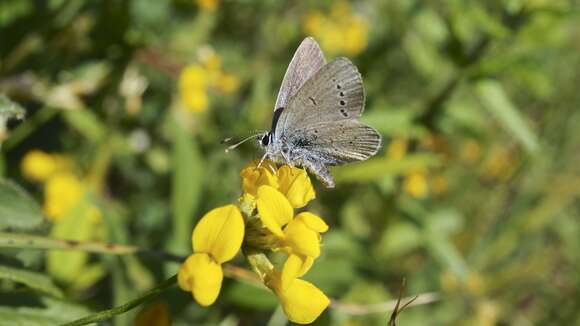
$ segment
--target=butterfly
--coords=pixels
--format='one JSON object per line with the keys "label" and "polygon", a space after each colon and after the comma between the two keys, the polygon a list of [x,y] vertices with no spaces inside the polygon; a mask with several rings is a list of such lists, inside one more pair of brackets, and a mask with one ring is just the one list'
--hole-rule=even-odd
{"label": "butterfly", "polygon": [[365,97],[362,78],[355,65],[348,58],[341,57],[327,63],[320,47],[313,38],[307,37],[299,45],[286,71],[274,108],[271,130],[253,136],[265,152],[261,162],[267,158],[277,163],[304,167],[319,178],[326,187],[331,188],[336,185],[327,167],[357,161],[363,161],[375,155],[381,146],[381,136],[375,129],[357,120],[364,110]]}

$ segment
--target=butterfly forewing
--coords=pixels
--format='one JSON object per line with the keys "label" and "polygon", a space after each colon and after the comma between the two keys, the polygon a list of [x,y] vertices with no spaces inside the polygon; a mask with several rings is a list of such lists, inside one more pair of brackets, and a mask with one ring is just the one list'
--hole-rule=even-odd
{"label": "butterfly forewing", "polygon": [[307,80],[311,78],[320,68],[324,66],[326,62],[322,51],[316,41],[310,37],[306,37],[301,43],[294,55],[287,69],[279,92],[274,110],[286,107],[289,101],[297,92]]}
{"label": "butterfly forewing", "polygon": [[278,122],[277,130],[290,133],[297,126],[303,127],[321,122],[356,119],[361,115],[364,108],[364,93],[361,75],[353,64],[347,58],[338,58],[324,66],[298,90],[295,96],[290,99],[288,105],[282,113]]}

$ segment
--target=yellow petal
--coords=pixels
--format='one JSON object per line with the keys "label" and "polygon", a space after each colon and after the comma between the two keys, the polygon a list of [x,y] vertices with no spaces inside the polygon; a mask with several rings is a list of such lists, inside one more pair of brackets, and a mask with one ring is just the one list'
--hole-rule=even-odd
{"label": "yellow petal", "polygon": [[233,205],[227,205],[212,210],[202,217],[196,226],[193,232],[192,237],[193,248],[194,252],[202,252],[210,254],[219,264],[232,259],[240,249],[244,234],[244,220],[238,208]]}
{"label": "yellow petal", "polygon": [[295,279],[287,289],[278,291],[277,294],[282,304],[283,310],[290,321],[300,324],[307,324],[313,322],[326,308],[329,305],[330,301],[325,294],[312,284],[300,279]]}
{"label": "yellow petal", "polygon": [[298,219],[302,221],[308,227],[314,231],[318,232],[319,233],[323,233],[327,231],[328,230],[328,226],[324,221],[323,219],[316,215],[309,212],[302,212],[296,216],[296,219]]}
{"label": "yellow petal", "polygon": [[242,177],[242,183],[243,191],[257,197],[257,190],[260,186],[265,185],[269,185],[278,188],[278,178],[274,173],[276,170],[275,164],[270,161],[264,161],[259,168],[257,167],[258,161],[253,161],[240,172],[240,176]]}
{"label": "yellow petal", "polygon": [[293,209],[286,197],[272,186],[260,186],[258,189],[257,209],[262,222],[266,228],[279,237],[285,236],[281,228],[293,219]]}
{"label": "yellow petal", "polygon": [[295,254],[299,254],[309,256],[316,258],[320,255],[320,238],[319,234],[311,229],[300,219],[293,219],[284,229],[285,239],[286,245],[290,247],[290,251]]}
{"label": "yellow petal", "polygon": [[283,165],[278,171],[279,189],[287,198],[294,208],[300,208],[305,206],[310,201],[315,198],[315,193],[311,182],[305,170]]}
{"label": "yellow petal", "polygon": [[191,292],[195,300],[202,306],[209,306],[215,301],[220,291],[223,278],[223,272],[220,265],[216,262],[206,253],[195,253],[187,258],[181,267],[178,273],[178,283],[181,288],[186,291]]}
{"label": "yellow petal", "polygon": [[314,262],[314,258],[311,257],[292,254],[290,254],[284,265],[281,275],[281,285],[282,289],[287,289],[293,280],[304,275],[310,268]]}

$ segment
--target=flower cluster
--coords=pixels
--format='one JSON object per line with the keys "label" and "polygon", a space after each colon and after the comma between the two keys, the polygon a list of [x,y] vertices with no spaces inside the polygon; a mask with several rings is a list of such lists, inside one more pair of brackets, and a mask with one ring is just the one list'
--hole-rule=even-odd
{"label": "flower cluster", "polygon": [[25,155],[21,164],[21,169],[24,176],[29,179],[44,184],[44,212],[48,218],[54,221],[61,220],[70,214],[74,209],[83,208],[83,211],[95,222],[100,220],[100,211],[93,205],[85,205],[84,200],[85,194],[88,190],[84,183],[73,171],[73,165],[70,159],[60,154],[51,154],[38,150],[32,150]]}
{"label": "flower cluster", "polygon": [[[62,154],[48,153],[38,150],[32,150],[25,155],[21,163],[21,169],[23,176],[30,180],[42,184],[44,193],[43,210],[48,219],[52,221],[50,235],[55,238],[82,241],[96,241],[103,240],[107,231],[102,219],[102,212],[90,198],[97,188],[93,179],[89,177],[80,177],[76,172],[75,164],[71,158]],[[92,285],[104,276],[105,269],[100,263],[91,261],[88,253],[79,251],[72,252],[54,251],[47,251],[46,265],[49,272],[53,277],[77,289],[83,289]]]}
{"label": "flower cluster", "polygon": [[[182,289],[190,292],[198,303],[205,306],[212,304],[216,299],[221,287],[223,276],[221,264],[232,259],[238,251],[242,248],[249,262],[267,287],[271,289],[279,298],[285,313],[290,320],[297,323],[309,323],[315,320],[330,303],[326,295],[312,284],[299,278],[311,268],[314,261],[320,254],[321,233],[328,231],[328,226],[321,218],[310,212],[301,212],[294,216],[294,209],[303,207],[316,196],[308,175],[303,170],[285,165],[279,168],[271,162],[265,162],[259,168],[254,161],[241,171],[243,190],[239,206],[229,205],[214,209],[201,218],[192,234],[193,254],[187,258],[179,270],[178,277],[179,284]],[[272,265],[265,254],[269,252],[285,252],[288,257],[280,269]]]}
{"label": "flower cluster", "polygon": [[212,48],[206,47],[199,51],[200,62],[186,66],[180,73],[178,83],[180,98],[185,107],[192,112],[204,112],[209,106],[210,101],[208,95],[210,90],[216,90],[223,93],[230,93],[236,91],[239,86],[239,80],[237,76],[223,71],[221,65],[221,59]]}
{"label": "flower cluster", "polygon": [[360,16],[353,14],[350,5],[346,2],[340,1],[333,4],[329,14],[327,15],[319,11],[312,11],[306,14],[304,18],[304,30],[307,35],[311,35],[320,41],[321,47],[330,54],[334,54],[343,53],[352,56],[360,53],[367,47],[369,26],[366,19]]}

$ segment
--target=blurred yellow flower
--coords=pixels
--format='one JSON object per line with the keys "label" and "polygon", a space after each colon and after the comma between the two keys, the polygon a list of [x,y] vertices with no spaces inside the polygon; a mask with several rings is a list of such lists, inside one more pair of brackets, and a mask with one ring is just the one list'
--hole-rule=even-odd
{"label": "blurred yellow flower", "polygon": [[238,77],[232,74],[225,73],[221,73],[217,75],[216,85],[217,89],[225,93],[231,93],[236,91],[239,87],[240,82]]}
{"label": "blurred yellow flower", "polygon": [[71,173],[60,173],[50,177],[45,184],[44,196],[45,194],[44,207],[45,214],[50,218],[54,220],[58,220],[66,216],[79,202],[84,193],[81,181],[78,177]]}
{"label": "blurred yellow flower", "polygon": [[516,169],[516,161],[513,154],[508,147],[497,145],[492,147],[485,160],[482,164],[483,173],[486,177],[493,178],[497,179],[501,181],[506,181],[510,179]]}
{"label": "blurred yellow flower", "polygon": [[421,170],[414,170],[409,173],[404,177],[403,184],[403,190],[408,194],[416,198],[423,198],[427,195],[428,191],[428,186],[427,177],[425,171]]}
{"label": "blurred yellow flower", "polygon": [[233,205],[227,205],[212,210],[202,217],[194,229],[192,236],[193,252],[182,265],[178,273],[178,283],[183,290],[191,292],[194,298],[200,305],[205,306],[211,305],[216,299],[220,291],[223,278],[223,272],[221,268],[221,264],[232,259],[240,249],[244,235],[244,220],[238,208]]}
{"label": "blurred yellow flower", "polygon": [[207,92],[203,89],[198,89],[196,88],[182,94],[182,99],[184,103],[189,110],[193,112],[204,112],[208,108],[209,104],[209,98]]}
{"label": "blurred yellow flower", "polygon": [[219,0],[196,0],[198,6],[203,10],[212,11],[216,10],[219,5]]}
{"label": "blurred yellow flower", "polygon": [[183,92],[193,89],[204,89],[209,83],[205,69],[201,65],[193,64],[186,67],[181,73],[179,77],[179,84],[180,90],[185,91]]}
{"label": "blurred yellow flower", "polygon": [[283,286],[281,274],[274,269],[266,276],[265,284],[277,295],[280,301],[284,312],[290,321],[300,324],[308,324],[313,322],[326,308],[330,302],[329,298],[319,289],[311,283],[300,279],[294,279],[287,286]]}
{"label": "blurred yellow flower", "polygon": [[449,186],[447,178],[443,174],[439,173],[431,176],[430,181],[430,189],[432,189],[433,193],[437,194],[441,194],[446,192]]}
{"label": "blurred yellow flower", "polygon": [[355,55],[361,52],[367,47],[369,27],[365,18],[353,14],[350,5],[344,1],[338,1],[332,6],[330,15],[325,15],[318,11],[313,11],[309,12],[304,16],[303,23],[303,28],[306,34],[311,35],[320,41],[321,47],[326,51],[332,54],[343,53],[350,55]]}
{"label": "blurred yellow flower", "polygon": [[68,160],[59,155],[53,154],[49,154],[39,150],[32,150],[25,155],[21,163],[21,169],[24,176],[29,179],[40,182],[46,181],[50,176],[59,171],[63,171],[69,167]]}
{"label": "blurred yellow flower", "polygon": [[468,163],[473,163],[477,161],[481,156],[482,151],[481,146],[476,140],[472,139],[466,139],[462,144],[460,150],[460,159]]}
{"label": "blurred yellow flower", "polygon": [[181,101],[190,112],[204,112],[209,106],[210,103],[209,92],[211,88],[224,93],[231,93],[236,91],[239,87],[239,81],[238,77],[232,74],[226,73],[221,70],[221,58],[210,48],[205,47],[201,53],[200,64],[191,64],[184,68],[180,73],[178,83],[179,93]]}
{"label": "blurred yellow flower", "polygon": [[387,149],[387,157],[390,159],[395,160],[399,160],[403,158],[406,154],[407,152],[408,143],[406,139],[402,138],[394,138],[390,143]]}
{"label": "blurred yellow flower", "polygon": [[209,101],[206,89],[209,82],[207,74],[204,68],[199,65],[189,65],[180,74],[178,83],[179,85],[179,91],[183,102],[188,109],[194,112],[203,112],[208,108]]}

